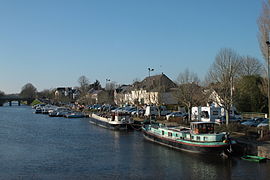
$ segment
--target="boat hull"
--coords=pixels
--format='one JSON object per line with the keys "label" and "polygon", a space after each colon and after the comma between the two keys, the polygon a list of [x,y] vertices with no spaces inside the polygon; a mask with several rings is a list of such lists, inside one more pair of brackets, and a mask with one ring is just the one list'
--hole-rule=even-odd
{"label": "boat hull", "polygon": [[86,116],[84,115],[67,115],[64,117],[69,118],[84,118]]}
{"label": "boat hull", "polygon": [[214,154],[218,155],[222,153],[228,149],[229,148],[229,144],[219,145],[199,145],[191,142],[187,143],[187,141],[185,142],[174,140],[162,137],[159,136],[149,132],[144,129],[143,128],[143,132],[145,139],[162,145],[173,148],[179,150],[195,153],[208,154]]}
{"label": "boat hull", "polygon": [[127,124],[111,124],[108,122],[100,120],[94,118],[90,118],[89,122],[93,124],[97,125],[101,127],[107,128],[113,130],[127,130],[129,129],[129,125]]}

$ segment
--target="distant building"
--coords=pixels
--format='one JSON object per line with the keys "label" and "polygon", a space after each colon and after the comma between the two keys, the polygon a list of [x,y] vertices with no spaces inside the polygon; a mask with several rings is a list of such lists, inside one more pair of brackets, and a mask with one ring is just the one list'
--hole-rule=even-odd
{"label": "distant building", "polygon": [[91,89],[87,92],[89,93],[86,95],[89,100],[90,98],[90,104],[114,104],[114,100],[113,91],[112,91],[101,89],[99,90]]}
{"label": "distant building", "polygon": [[177,104],[177,99],[174,97],[173,92],[177,86],[175,83],[164,74],[162,73],[163,74],[147,77],[143,80],[144,81],[134,83],[133,85],[125,85],[121,86],[115,90],[114,96],[114,100],[117,105],[124,104],[142,104],[140,105],[147,104]]}
{"label": "distant building", "polygon": [[68,97],[72,99],[76,99],[80,94],[80,91],[78,89],[74,89],[70,87],[58,87],[57,89],[56,87],[55,93],[54,93],[56,97]]}
{"label": "distant building", "polygon": [[132,86],[130,85],[123,85],[114,90],[114,103],[118,105],[129,104],[130,104],[132,100],[133,101],[131,94]]}

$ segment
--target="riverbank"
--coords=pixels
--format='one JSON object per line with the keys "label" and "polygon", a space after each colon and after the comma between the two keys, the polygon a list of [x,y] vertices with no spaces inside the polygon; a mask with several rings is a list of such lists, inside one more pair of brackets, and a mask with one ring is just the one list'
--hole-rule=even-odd
{"label": "riverbank", "polygon": [[[266,132],[264,131],[259,131],[253,132],[255,131],[252,127],[250,131],[249,132],[247,129],[245,133],[237,132],[233,132],[231,128],[230,130],[230,134],[231,138],[235,140],[237,143],[234,147],[234,154],[238,156],[241,156],[246,154],[259,156],[264,157],[270,159],[270,141],[264,140],[262,139],[267,136],[266,135],[265,133],[262,137],[259,137],[262,135],[257,133],[264,133]],[[161,119],[160,119],[156,121],[156,122],[164,124],[167,126],[177,126],[182,125],[180,126],[190,127],[186,124],[173,121],[169,121]],[[134,120],[141,122],[142,122],[146,119],[142,118],[134,117]],[[220,128],[220,130],[224,130],[224,126],[223,128]]]}
{"label": "riverbank", "polygon": [[90,124],[88,118],[74,119],[69,119],[61,117],[50,117],[46,115],[34,114],[32,109],[26,106],[0,107],[1,134],[0,139],[1,143],[0,148],[1,157],[0,168],[0,179],[157,179],[198,179],[269,179],[269,163],[256,163],[244,161],[237,157],[226,159],[178,151],[144,140],[143,136],[140,131],[127,132],[111,131],[101,127]]}
{"label": "riverbank", "polygon": [[[263,138],[264,137],[257,133],[259,133],[263,134],[264,131],[259,131],[259,129],[255,128],[246,128],[245,126],[241,125],[234,123],[236,124],[232,124],[228,127],[224,125],[219,126],[215,129],[219,132],[230,132],[231,137],[238,143],[234,147],[234,154],[240,155],[244,155],[247,154],[265,157],[269,159],[270,159],[270,146],[268,142],[262,140]],[[178,126],[180,125],[185,127],[189,127],[189,126],[185,119],[178,119],[180,118],[170,119],[169,121],[165,119],[165,117],[155,117],[151,118],[156,120],[155,121],[159,123],[164,124],[167,126]],[[76,107],[76,106],[71,109],[78,111],[81,111],[85,113],[88,118],[92,112],[96,112],[82,109],[81,107]],[[135,115],[133,118],[135,122],[139,122],[135,125],[142,124],[147,118],[143,117],[139,117]]]}

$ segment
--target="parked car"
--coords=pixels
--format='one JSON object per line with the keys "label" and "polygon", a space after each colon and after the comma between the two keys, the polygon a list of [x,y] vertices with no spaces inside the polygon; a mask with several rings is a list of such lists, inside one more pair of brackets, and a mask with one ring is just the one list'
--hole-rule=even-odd
{"label": "parked car", "polygon": [[257,125],[257,127],[264,127],[269,125],[269,119],[264,119],[262,122]]}
{"label": "parked car", "polygon": [[240,123],[243,125],[254,127],[258,127],[256,126],[264,120],[266,119],[264,118],[254,118],[250,120],[247,120],[247,121]]}
{"label": "parked car", "polygon": [[173,117],[183,117],[187,116],[187,114],[182,112],[173,112],[167,115],[166,116],[167,121],[168,120]]}
{"label": "parked car", "polygon": [[[237,123],[235,122],[239,123],[243,120],[239,117],[231,116],[229,116],[229,121],[230,123],[234,122]],[[226,122],[226,116],[222,116],[222,117],[216,119],[215,122],[222,124],[225,124]]]}
{"label": "parked car", "polygon": [[145,114],[143,115],[148,116],[158,116],[160,112],[160,114],[161,116],[165,116],[169,114],[170,113],[172,112],[168,110],[167,110],[165,106],[158,106],[160,107],[156,106],[147,106],[145,110]]}
{"label": "parked car", "polygon": [[145,110],[143,109],[139,109],[138,111],[136,110],[131,112],[131,115],[136,115],[143,116],[145,114]]}

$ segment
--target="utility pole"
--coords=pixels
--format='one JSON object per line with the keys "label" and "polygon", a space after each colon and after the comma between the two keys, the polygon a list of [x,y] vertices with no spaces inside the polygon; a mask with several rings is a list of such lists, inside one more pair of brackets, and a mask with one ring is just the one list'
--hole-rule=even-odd
{"label": "utility pole", "polygon": [[[268,49],[267,58],[268,56],[267,61],[267,70],[268,78],[267,76],[268,88],[268,119],[270,119],[270,86],[269,88],[270,82],[270,73],[269,58],[269,52],[270,42],[268,41],[266,41],[267,49]],[[270,120],[269,122],[269,130],[270,128]]]}
{"label": "utility pole", "polygon": [[108,90],[108,86],[107,88],[108,85],[108,82],[110,82],[110,79],[106,79],[105,89]]}

